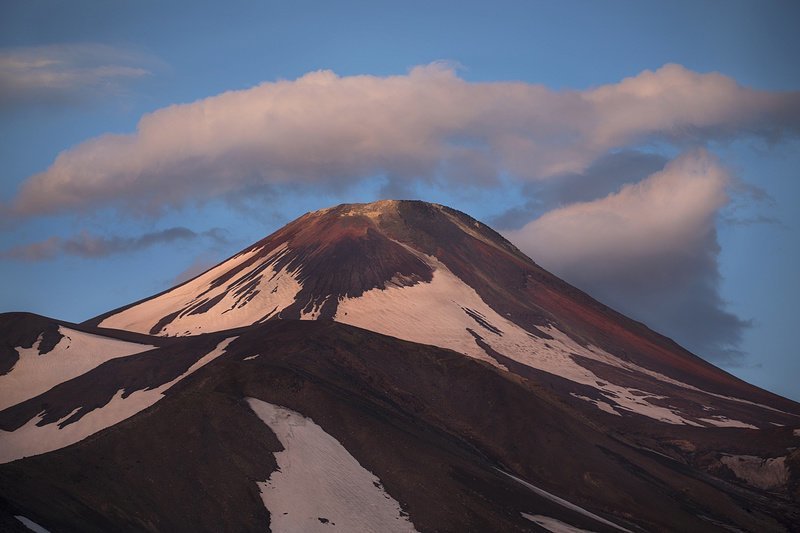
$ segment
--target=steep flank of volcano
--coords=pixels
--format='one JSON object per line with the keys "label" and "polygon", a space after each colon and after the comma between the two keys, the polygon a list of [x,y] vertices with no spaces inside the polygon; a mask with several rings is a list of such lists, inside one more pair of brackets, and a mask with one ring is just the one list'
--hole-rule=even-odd
{"label": "steep flank of volcano", "polygon": [[[367,204],[346,204],[306,214],[196,278],[163,293],[93,319],[89,324],[158,335],[184,336],[247,326],[275,319],[331,319],[407,340],[446,347],[525,376],[537,370],[567,380],[566,392],[612,414],[635,413],[669,423],[755,427],[771,423],[786,424],[798,405],[735,378],[632,319],[626,318],[543,269],[491,228],[463,213],[444,206],[424,202],[389,200]],[[751,404],[766,404],[770,416],[766,418]]]}

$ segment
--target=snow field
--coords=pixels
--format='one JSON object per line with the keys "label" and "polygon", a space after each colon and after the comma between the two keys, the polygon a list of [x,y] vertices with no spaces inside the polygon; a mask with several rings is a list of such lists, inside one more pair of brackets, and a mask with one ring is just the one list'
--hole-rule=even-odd
{"label": "snow field", "polygon": [[[529,366],[599,390],[609,402],[586,399],[599,409],[612,414],[619,414],[618,409],[625,410],[663,422],[673,424],[701,425],[684,417],[679,411],[647,402],[648,398],[664,398],[649,392],[610,383],[575,362],[573,353],[630,371],[640,372],[669,383],[687,388],[695,388],[620,359],[598,348],[581,346],[555,327],[550,326],[539,328],[554,339],[544,339],[532,335],[495,311],[471,288],[434,257],[420,256],[435,269],[430,283],[419,283],[412,286],[390,286],[385,289],[373,289],[356,298],[345,298],[341,300],[334,320],[406,340],[448,348],[504,368],[477,345],[467,327],[478,333],[491,348],[511,359]],[[497,333],[483,327],[463,309],[469,309],[502,333]]]}
{"label": "snow field", "polygon": [[50,424],[38,426],[46,413],[41,413],[16,430],[11,432],[0,430],[0,464],[10,462],[24,457],[37,455],[66,447],[120,422],[138,413],[154,404],[163,398],[164,392],[176,383],[219,356],[223,354],[226,348],[236,337],[231,337],[224,340],[213,350],[194,363],[187,371],[173,380],[156,388],[135,391],[123,399],[124,389],[118,390],[114,397],[103,407],[90,411],[77,421],[59,429],[59,424],[66,420],[78,411],[80,407],[58,421]]}
{"label": "snow field", "polygon": [[253,398],[248,398],[249,405],[256,414],[277,436],[285,450],[275,453],[278,468],[267,481],[258,483],[263,501],[271,516],[270,528],[273,533],[358,532],[388,533],[393,532],[414,532],[415,528],[396,501],[385,492],[378,478],[363,467],[338,441],[310,419],[294,411]]}
{"label": "snow field", "polygon": [[[302,286],[295,278],[295,274],[285,270],[275,271],[272,264],[257,274],[261,276],[259,283],[247,292],[259,291],[248,301],[235,293],[237,289],[243,289],[251,280],[250,275],[265,263],[276,260],[289,251],[285,244],[277,248],[267,257],[255,262],[238,273],[236,277],[205,293],[211,286],[212,282],[233,268],[245,262],[261,250],[256,249],[245,252],[210,270],[199,277],[162,295],[122,311],[103,320],[100,326],[147,333],[161,318],[181,309],[188,309],[164,327],[158,334],[168,336],[179,336],[223,330],[252,324],[276,314],[293,303]],[[190,314],[191,306],[201,306],[203,302],[217,297],[224,293],[224,297],[204,313]]]}
{"label": "snow field", "polygon": [[0,410],[37,396],[57,385],[81,375],[109,360],[139,353],[155,348],[154,346],[128,342],[83,332],[59,325],[59,331],[63,337],[51,351],[40,355],[39,348],[42,336],[29,348],[15,348],[20,357],[10,372],[0,377]]}
{"label": "snow field", "polygon": [[545,498],[566,508],[581,514],[598,522],[623,532],[632,533],[631,531],[620,526],[575,504],[557,496],[520,478],[502,470],[496,469],[496,470],[521,484],[540,496]]}

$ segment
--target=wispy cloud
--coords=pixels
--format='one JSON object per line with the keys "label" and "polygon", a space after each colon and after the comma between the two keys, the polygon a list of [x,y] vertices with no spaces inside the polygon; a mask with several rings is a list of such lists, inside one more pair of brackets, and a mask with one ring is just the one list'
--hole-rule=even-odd
{"label": "wispy cloud", "polygon": [[591,201],[574,203],[550,211],[518,230],[506,232],[506,236],[542,265],[587,291],[604,302],[660,330],[701,355],[730,363],[737,362],[740,356],[736,349],[747,322],[725,310],[725,304],[719,293],[718,245],[715,223],[718,213],[728,202],[727,190],[733,180],[716,158],[703,149],[686,153],[640,182],[622,187],[619,192]]}
{"label": "wispy cloud", "polygon": [[0,49],[0,109],[14,106],[38,104],[50,105],[89,100],[99,95],[118,92],[126,83],[150,75],[152,67],[158,63],[153,58],[140,53],[100,44],[68,44]]}
{"label": "wispy cloud", "polygon": [[787,225],[778,218],[761,214],[757,214],[753,216],[746,216],[746,217],[731,215],[723,217],[722,221],[727,224],[733,226],[743,226],[770,225],[782,228],[787,230]]}
{"label": "wispy cloud", "polygon": [[246,90],[228,92],[189,104],[171,106],[142,117],[134,134],[99,136],[60,154],[48,169],[27,179],[11,207],[15,216],[86,210],[109,206],[157,212],[163,208],[260,187],[299,185],[341,187],[380,175],[397,187],[420,180],[459,184],[496,185],[499,176],[529,182],[583,171],[611,151],[657,141],[680,146],[755,135],[771,140],[800,133],[800,93],[770,93],[743,87],[720,73],[696,73],[674,64],[611,84],[580,91],[555,91],[541,85],[503,82],[475,83],[462,80],[450,66],[433,63],[400,76],[338,76],[329,71],[313,72],[293,81],[268,82]]}
{"label": "wispy cloud", "polygon": [[28,261],[41,261],[51,259],[61,255],[70,255],[87,258],[97,258],[117,254],[137,251],[159,244],[165,244],[177,241],[188,241],[200,238],[206,238],[211,240],[216,244],[224,244],[228,242],[226,230],[214,228],[201,233],[197,233],[185,227],[174,227],[159,231],[147,233],[135,237],[113,236],[100,236],[84,231],[73,237],[69,238],[54,237],[38,242],[14,247],[4,251],[0,252],[0,258]]}

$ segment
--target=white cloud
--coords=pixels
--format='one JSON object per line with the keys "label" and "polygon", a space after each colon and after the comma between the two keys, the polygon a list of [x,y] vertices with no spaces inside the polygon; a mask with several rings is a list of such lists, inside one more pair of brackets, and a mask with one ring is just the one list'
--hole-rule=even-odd
{"label": "white cloud", "polygon": [[716,158],[704,150],[693,150],[668,163],[666,167],[638,183],[625,185],[617,192],[593,201],[574,203],[547,213],[518,230],[506,232],[506,236],[541,265],[623,312],[645,322],[703,356],[734,362],[735,350],[746,322],[727,312],[717,289],[720,277],[717,260],[719,251],[715,226],[718,211],[728,203],[727,191],[733,180]]}
{"label": "white cloud", "polygon": [[664,256],[690,254],[705,241],[709,232],[713,231],[717,211],[727,203],[726,188],[730,181],[728,174],[708,152],[698,149],[671,162],[661,171],[638,183],[626,185],[618,192],[593,201],[576,203],[548,212],[516,231],[507,232],[507,236],[544,265],[557,271],[572,269],[589,272],[587,276],[602,277],[634,263],[658,261]]}
{"label": "white cloud", "polygon": [[582,170],[609,151],[655,140],[678,143],[746,135],[778,136],[800,132],[800,93],[767,93],[744,88],[721,74],[697,74],[675,64],[613,84],[581,91],[555,91],[541,85],[502,82],[474,83],[460,79],[449,65],[437,64],[415,68],[407,75],[385,77],[365,76],[340,77],[329,71],[312,72],[294,81],[268,82],[246,90],[228,92],[188,104],[171,106],[142,117],[135,134],[99,136],[60,154],[47,170],[27,179],[11,207],[17,216],[91,209],[111,203],[121,207],[153,210],[266,185],[307,184],[340,187],[380,174],[397,183],[421,180],[492,185],[499,175],[530,181]]}

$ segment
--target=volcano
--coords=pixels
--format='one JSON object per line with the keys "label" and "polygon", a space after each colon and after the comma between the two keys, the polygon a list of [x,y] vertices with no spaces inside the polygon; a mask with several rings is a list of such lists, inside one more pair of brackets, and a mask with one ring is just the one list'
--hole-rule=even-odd
{"label": "volcano", "polygon": [[12,531],[37,524],[51,531],[580,531],[800,531],[800,405],[741,381],[547,272],[488,226],[449,207],[417,201],[382,201],[369,204],[347,204],[307,214],[195,278],[161,293],[77,325],[21,312],[0,315],[0,524]]}

